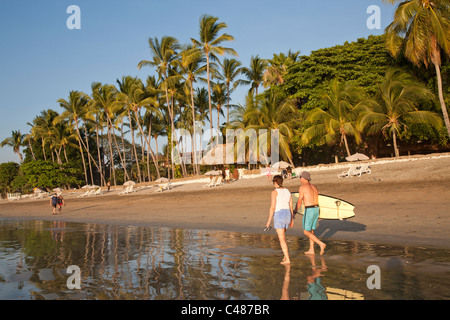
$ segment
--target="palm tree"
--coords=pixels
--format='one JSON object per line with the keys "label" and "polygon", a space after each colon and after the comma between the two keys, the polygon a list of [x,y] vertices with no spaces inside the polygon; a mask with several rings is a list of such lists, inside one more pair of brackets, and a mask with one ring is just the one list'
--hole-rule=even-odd
{"label": "palm tree", "polygon": [[117,180],[116,180],[114,159],[113,150],[113,138],[115,143],[118,154],[124,168],[125,179],[127,176],[126,166],[123,161],[123,159],[117,144],[115,132],[114,128],[116,120],[116,115],[121,108],[122,105],[120,101],[117,101],[117,97],[118,91],[115,86],[106,84],[102,85],[98,83],[92,85],[93,91],[92,96],[94,101],[93,102],[96,106],[98,108],[104,113],[106,120],[108,139],[110,154],[110,160],[114,184],[117,185]]}
{"label": "palm tree", "polygon": [[[266,151],[272,153],[277,151],[272,149],[270,136],[272,130],[278,130],[279,134],[279,139],[280,155],[287,160],[293,165],[291,148],[290,147],[290,142],[294,135],[298,120],[298,111],[295,104],[292,100],[281,100],[278,94],[271,93],[269,97],[257,96],[255,98],[254,93],[250,92],[247,96],[244,106],[239,105],[231,113],[231,122],[228,128],[245,130],[252,129],[258,130],[261,129],[266,129],[268,132],[260,134],[259,142],[267,145],[271,149]],[[246,149],[247,150],[246,158],[249,159],[249,153],[251,148],[256,154],[256,144],[252,147],[246,142]]]}
{"label": "palm tree", "polygon": [[118,100],[122,102],[126,108],[130,124],[133,147],[137,164],[138,174],[141,180],[140,167],[134,140],[134,132],[131,117],[131,112],[133,112],[134,118],[141,134],[146,141],[156,168],[156,171],[159,172],[158,165],[151,147],[149,137],[144,132],[141,123],[139,114],[142,107],[146,108],[149,112],[156,112],[158,111],[157,107],[158,103],[152,92],[147,88],[144,85],[140,79],[129,77],[122,77],[122,81],[117,80],[121,92],[118,95]]}
{"label": "palm tree", "polygon": [[[62,114],[56,118],[53,123],[56,124],[62,121],[67,121],[68,125],[72,127],[76,130],[80,153],[82,158],[86,184],[88,184],[86,165],[84,158],[84,154],[83,149],[87,151],[88,149],[83,140],[80,131],[79,126],[81,122],[89,116],[89,96],[82,92],[76,91],[71,91],[69,94],[69,100],[61,99],[57,101],[64,110]],[[89,157],[94,164],[98,170],[100,174],[102,179],[104,180],[103,175],[97,163],[90,153],[91,152],[87,152],[87,156]]]}
{"label": "palm tree", "polygon": [[74,146],[76,149],[76,145],[71,142],[76,139],[76,134],[73,132],[74,128],[71,128],[67,122],[57,122],[51,129],[53,133],[47,139],[50,143],[50,147],[54,149],[57,157],[57,163],[62,165],[61,155],[61,151],[63,153],[67,164],[68,160],[66,150],[66,146]]}
{"label": "palm tree", "polygon": [[385,137],[392,136],[395,156],[399,157],[399,151],[397,145],[397,135],[408,128],[404,122],[407,119],[417,122],[424,122],[434,126],[441,127],[442,121],[438,115],[432,112],[418,110],[416,106],[419,102],[428,99],[433,99],[433,93],[421,84],[414,81],[408,74],[397,71],[388,71],[384,80],[379,86],[374,100],[367,101],[371,107],[361,119],[359,125],[361,129],[369,125],[368,134],[374,135],[382,132]]}
{"label": "palm tree", "polygon": [[260,143],[265,143],[270,147],[272,155],[276,151],[272,149],[269,138],[269,130],[278,130],[279,134],[279,142],[280,154],[284,159],[288,160],[293,167],[294,167],[290,145],[291,140],[294,136],[296,124],[299,118],[297,108],[295,102],[292,100],[281,100],[278,94],[271,93],[270,96],[261,100],[261,105],[258,112],[254,113],[258,120],[258,124],[257,125],[258,129],[268,129],[267,133],[259,137]]}
{"label": "palm tree", "polygon": [[229,124],[230,118],[229,120],[230,110],[230,92],[238,86],[245,83],[245,81],[236,78],[243,73],[244,69],[239,61],[235,59],[227,59],[226,57],[221,65],[222,67],[222,73],[219,77],[223,82],[224,80],[227,90],[227,124]]}
{"label": "palm tree", "polygon": [[185,81],[185,85],[188,88],[190,97],[190,103],[192,118],[192,126],[193,134],[192,132],[194,138],[192,143],[193,165],[195,175],[199,173],[199,168],[197,159],[196,132],[196,113],[195,109],[194,96],[194,84],[197,80],[206,70],[206,59],[202,56],[202,52],[198,48],[194,48],[188,45],[181,53],[181,58],[178,62],[179,67]]}
{"label": "palm tree", "polygon": [[88,97],[84,93],[77,91],[72,91],[69,93],[69,97],[68,101],[59,98],[58,102],[64,110],[60,116],[59,121],[67,120],[71,125],[73,125],[77,132],[79,148],[83,164],[85,179],[86,184],[88,184],[86,165],[84,157],[83,148],[83,143],[81,135],[79,128],[79,123],[85,115],[87,111],[87,107]]}
{"label": "palm tree", "polygon": [[450,122],[443,94],[441,73],[440,68],[442,60],[442,55],[450,57],[450,6],[448,0],[411,0],[399,2],[401,0],[384,0],[390,3],[395,3],[400,2],[395,11],[393,22],[386,29],[387,40],[386,41],[389,52],[396,57],[402,52],[406,58],[419,68],[422,63],[427,68],[430,63],[434,65],[437,79],[438,92],[440,104],[448,134],[450,137]]}
{"label": "palm tree", "polygon": [[220,128],[220,115],[224,115],[222,108],[226,103],[227,101],[227,97],[226,88],[227,90],[225,83],[219,82],[218,83],[214,83],[212,87],[212,100],[217,110],[217,128]]}
{"label": "palm tree", "polygon": [[[149,43],[153,60],[143,60],[138,64],[138,68],[140,69],[145,66],[152,66],[156,68],[159,77],[162,81],[161,86],[165,92],[167,106],[172,125],[171,131],[173,132],[174,128],[174,123],[173,105],[171,105],[169,95],[169,89],[170,81],[167,81],[170,75],[171,70],[175,64],[175,62],[178,58],[178,51],[180,48],[179,42],[176,38],[168,36],[163,36],[160,42],[157,38],[154,39],[150,38]],[[172,165],[172,173],[174,173],[173,161],[171,161]],[[170,142],[169,146],[171,146]]]}
{"label": "palm tree", "polygon": [[[30,149],[30,151],[32,155],[33,160],[35,161],[37,160],[33,150],[32,144],[31,142],[32,140],[35,141],[34,135],[32,131],[30,133],[26,134],[24,139],[26,140]],[[31,125],[29,122],[26,124]]]}
{"label": "palm tree", "polygon": [[267,61],[268,65],[266,70],[263,75],[263,84],[265,88],[270,87],[268,86],[283,84],[286,76],[290,67],[299,60],[300,51],[294,52],[293,53],[290,49],[287,55],[283,53],[273,55],[273,58]]}
{"label": "palm tree", "polygon": [[335,142],[336,138],[340,137],[340,145],[344,144],[348,156],[351,155],[348,144],[347,136],[353,136],[358,144],[361,142],[361,136],[358,130],[357,125],[358,116],[362,111],[366,110],[366,106],[362,103],[364,96],[362,90],[346,82],[342,83],[336,78],[330,82],[329,90],[323,94],[322,99],[326,105],[324,109],[318,107],[310,111],[307,116],[307,120],[314,124],[305,130],[302,136],[302,142],[306,144],[310,142],[313,138],[320,137],[324,137],[326,142],[330,144]]}
{"label": "palm tree", "polygon": [[17,154],[18,155],[20,159],[20,163],[24,162],[23,161],[23,157],[21,153],[20,152],[20,147],[22,147],[24,143],[24,141],[25,135],[21,134],[19,129],[18,131],[12,131],[11,137],[6,138],[0,143],[0,147],[9,146],[13,148],[13,152]]}
{"label": "palm tree", "polygon": [[255,92],[255,95],[258,95],[258,90],[259,86],[263,83],[263,76],[268,64],[266,60],[261,58],[257,55],[258,56],[252,56],[250,61],[250,65],[249,68],[244,68],[243,71],[244,74],[248,79],[247,83],[251,84],[250,92]]}
{"label": "palm tree", "polygon": [[[58,117],[58,113],[52,109],[42,110],[40,115],[36,117],[33,121],[32,133],[36,138],[41,140],[43,156],[46,162],[46,151],[45,147],[46,145],[46,141],[51,137],[53,133],[52,129],[54,125],[54,120]],[[52,152],[52,157],[53,159],[53,150]]]}
{"label": "palm tree", "polygon": [[[219,35],[222,30],[228,27],[225,22],[218,23],[218,18],[213,16],[203,15],[200,19],[200,36],[199,40],[191,38],[192,43],[197,47],[201,49],[206,58],[206,66],[208,90],[209,112],[210,120],[212,119],[211,82],[211,60],[218,60],[217,55],[231,54],[237,56],[236,52],[234,49],[221,46],[221,43],[234,40],[234,37],[226,33]],[[213,144],[213,128],[212,121],[210,121],[210,129],[211,131],[210,139],[211,147]]]}

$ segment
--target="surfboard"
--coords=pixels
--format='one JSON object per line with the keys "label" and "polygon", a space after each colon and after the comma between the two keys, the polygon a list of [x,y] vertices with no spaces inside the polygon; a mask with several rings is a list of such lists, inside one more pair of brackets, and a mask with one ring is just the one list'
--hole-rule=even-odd
{"label": "surfboard", "polygon": [[[344,200],[330,196],[324,195],[319,195],[319,204],[320,210],[319,219],[342,220],[351,218],[355,216],[354,205]],[[296,192],[292,193],[293,201],[293,205],[295,209],[295,207],[298,201],[299,194]],[[298,213],[304,215],[304,206],[303,203]]]}

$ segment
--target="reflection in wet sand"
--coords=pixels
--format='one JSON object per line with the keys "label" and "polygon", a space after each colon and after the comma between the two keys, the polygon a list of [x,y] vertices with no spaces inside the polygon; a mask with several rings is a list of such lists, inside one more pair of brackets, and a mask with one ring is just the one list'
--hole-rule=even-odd
{"label": "reflection in wet sand", "polygon": [[[448,251],[384,246],[353,242],[331,242],[325,257],[303,255],[306,241],[296,238],[288,238],[288,244],[292,253],[291,266],[282,266],[278,264],[280,256],[276,235],[260,235],[190,230],[118,226],[56,222],[0,220],[0,299],[184,299],[188,300],[197,299],[264,299],[269,300],[306,299],[449,299],[449,261]],[[366,267],[372,264],[378,264],[382,271],[382,290],[369,290],[366,286]],[[67,268],[72,264],[81,268],[81,290],[71,290],[67,288]]]}

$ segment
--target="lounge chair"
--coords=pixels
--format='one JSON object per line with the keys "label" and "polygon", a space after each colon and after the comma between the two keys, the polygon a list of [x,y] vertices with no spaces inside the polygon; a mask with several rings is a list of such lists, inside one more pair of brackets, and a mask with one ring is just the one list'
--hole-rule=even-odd
{"label": "lounge chair", "polygon": [[122,194],[128,194],[136,191],[132,189],[135,187],[132,185],[128,186],[127,186],[125,190],[119,193]]}
{"label": "lounge chair", "polygon": [[7,196],[7,198],[9,201],[20,200],[20,193],[8,193]]}
{"label": "lounge chair", "polygon": [[100,187],[98,190],[91,194],[92,195],[100,195],[104,193],[102,191]]}
{"label": "lounge chair", "polygon": [[354,176],[360,176],[365,173],[371,174],[371,170],[369,166],[370,165],[365,164],[358,167],[357,167],[355,171],[353,173]]}
{"label": "lounge chair", "polygon": [[219,178],[215,176],[216,177],[211,178],[209,183],[202,186],[203,188],[212,187],[215,185],[216,181]]}
{"label": "lounge chair", "polygon": [[338,175],[338,178],[342,178],[353,177],[351,176],[355,175],[356,167],[355,165],[351,165],[347,171],[343,171],[342,173]]}
{"label": "lounge chair", "polygon": [[95,189],[92,189],[85,192],[85,193],[77,197],[80,198],[92,195],[95,191]]}
{"label": "lounge chair", "polygon": [[160,192],[168,190],[170,190],[171,186],[171,182],[169,182],[163,185],[159,185],[161,186],[156,190],[154,191],[156,192]]}
{"label": "lounge chair", "polygon": [[215,184],[214,183],[214,188],[216,186],[220,186],[222,183],[223,177],[221,176],[219,176]]}

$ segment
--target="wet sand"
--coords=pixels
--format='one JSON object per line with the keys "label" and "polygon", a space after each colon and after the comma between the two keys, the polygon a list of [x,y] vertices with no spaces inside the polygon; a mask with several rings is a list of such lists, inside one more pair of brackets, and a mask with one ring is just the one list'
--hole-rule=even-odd
{"label": "wet sand", "polygon": [[[450,153],[427,156],[403,157],[394,162],[390,159],[381,159],[369,162],[373,173],[351,178],[337,178],[338,174],[345,170],[348,163],[331,166],[323,166],[307,168],[311,173],[312,181],[321,193],[344,199],[354,204],[356,217],[344,221],[320,220],[316,235],[323,239],[344,240],[403,245],[450,248]],[[86,190],[68,191],[63,192],[67,204],[61,215],[52,216],[48,198],[37,200],[0,201],[0,218],[51,220],[91,223],[114,224],[193,229],[219,230],[250,233],[264,233],[263,229],[268,215],[272,186],[264,175],[256,178],[243,179],[217,187],[209,188],[202,188],[206,180],[201,182],[175,185],[173,189],[158,193],[155,186],[129,194],[120,194],[122,187],[114,189],[101,195],[82,198],[76,198]],[[303,237],[300,215],[296,217],[294,228],[288,230],[288,236]],[[284,185],[292,192],[296,192],[300,184],[299,179],[286,180]]]}

